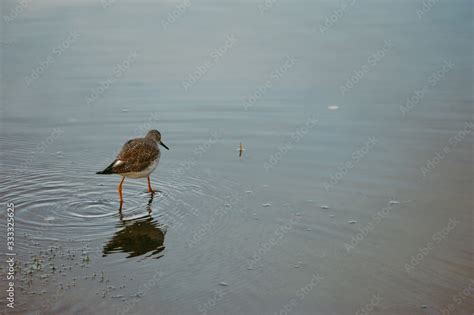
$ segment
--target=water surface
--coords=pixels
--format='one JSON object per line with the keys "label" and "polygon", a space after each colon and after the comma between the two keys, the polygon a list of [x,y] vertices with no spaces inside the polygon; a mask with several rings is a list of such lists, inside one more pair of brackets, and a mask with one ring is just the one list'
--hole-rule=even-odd
{"label": "water surface", "polygon": [[[471,314],[474,310],[473,300],[461,294],[473,280],[473,184],[472,1],[438,1],[423,14],[421,1],[347,1],[345,6],[332,1],[265,2],[251,1],[230,2],[128,1],[47,1],[31,2],[17,16],[2,24],[1,68],[0,183],[1,204],[15,203],[17,269],[16,311],[20,313],[69,314],[225,314],[351,314],[371,310],[370,314],[439,314],[461,296],[452,314]],[[163,152],[160,165],[151,178],[157,193],[149,195],[145,179],[125,179],[123,208],[120,212],[117,188],[120,177],[95,175],[111,162],[126,139],[142,136],[151,128],[159,129],[171,150]],[[7,17],[18,4],[11,0],[2,3],[2,15]],[[238,149],[241,142],[245,149],[240,159]],[[344,12],[328,23],[335,11]]]}

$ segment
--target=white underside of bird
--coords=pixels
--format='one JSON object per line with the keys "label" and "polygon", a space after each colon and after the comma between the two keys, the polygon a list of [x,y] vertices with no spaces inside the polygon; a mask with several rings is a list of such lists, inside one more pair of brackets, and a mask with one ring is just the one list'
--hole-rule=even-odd
{"label": "white underside of bird", "polygon": [[[159,158],[155,160],[154,160],[148,167],[138,172],[133,172],[121,173],[118,175],[124,176],[130,178],[143,178],[147,177],[155,170],[159,163]],[[114,164],[114,166],[118,166],[124,162],[120,160],[117,160]]]}

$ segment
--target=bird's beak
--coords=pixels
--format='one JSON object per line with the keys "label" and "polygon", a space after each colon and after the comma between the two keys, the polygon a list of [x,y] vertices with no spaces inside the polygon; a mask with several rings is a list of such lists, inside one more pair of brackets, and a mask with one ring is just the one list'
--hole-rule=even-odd
{"label": "bird's beak", "polygon": [[168,150],[169,150],[169,149],[164,143],[160,141],[160,144],[165,148]]}

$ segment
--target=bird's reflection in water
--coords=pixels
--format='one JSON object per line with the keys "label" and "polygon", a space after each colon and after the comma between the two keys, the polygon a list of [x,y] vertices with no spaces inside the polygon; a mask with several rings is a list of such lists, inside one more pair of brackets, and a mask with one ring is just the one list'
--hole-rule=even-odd
{"label": "bird's reflection in water", "polygon": [[130,254],[126,257],[128,258],[140,256],[149,253],[147,257],[159,258],[164,255],[158,255],[165,249],[164,245],[165,231],[159,227],[159,223],[151,217],[151,204],[153,200],[153,194],[152,194],[147,206],[147,212],[148,214],[142,217],[129,220],[124,220],[121,211],[120,214],[120,222],[118,226],[121,229],[114,234],[112,238],[104,247],[103,252],[103,256],[118,252],[122,252]]}

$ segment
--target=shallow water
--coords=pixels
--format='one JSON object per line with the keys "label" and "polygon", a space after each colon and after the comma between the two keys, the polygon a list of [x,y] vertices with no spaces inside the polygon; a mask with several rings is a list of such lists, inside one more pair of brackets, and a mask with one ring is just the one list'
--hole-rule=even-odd
{"label": "shallow water", "polygon": [[[341,5],[331,1],[266,2],[269,7],[260,7],[265,2],[192,2],[184,9],[179,1],[115,1],[105,8],[100,1],[70,1],[66,3],[51,0],[31,3],[8,22],[2,24],[1,68],[0,195],[3,206],[0,232],[5,235],[7,202],[15,203],[16,312],[55,314],[151,314],[355,314],[441,314],[451,306],[451,314],[472,314],[473,244],[473,186],[472,1],[437,1],[427,12],[417,14],[423,3],[408,1],[363,1],[347,6],[336,22],[325,23]],[[148,193],[145,179],[125,179],[124,206],[120,212],[117,188],[120,178],[94,174],[109,164],[126,139],[143,135],[151,128],[159,129],[171,150],[162,152],[161,163],[151,179],[157,193]],[[0,296],[4,307],[6,264],[1,264]],[[4,0],[1,13],[8,16],[18,3]],[[243,157],[239,157],[239,143],[244,143]],[[5,241],[0,242],[0,250],[6,251]]]}

